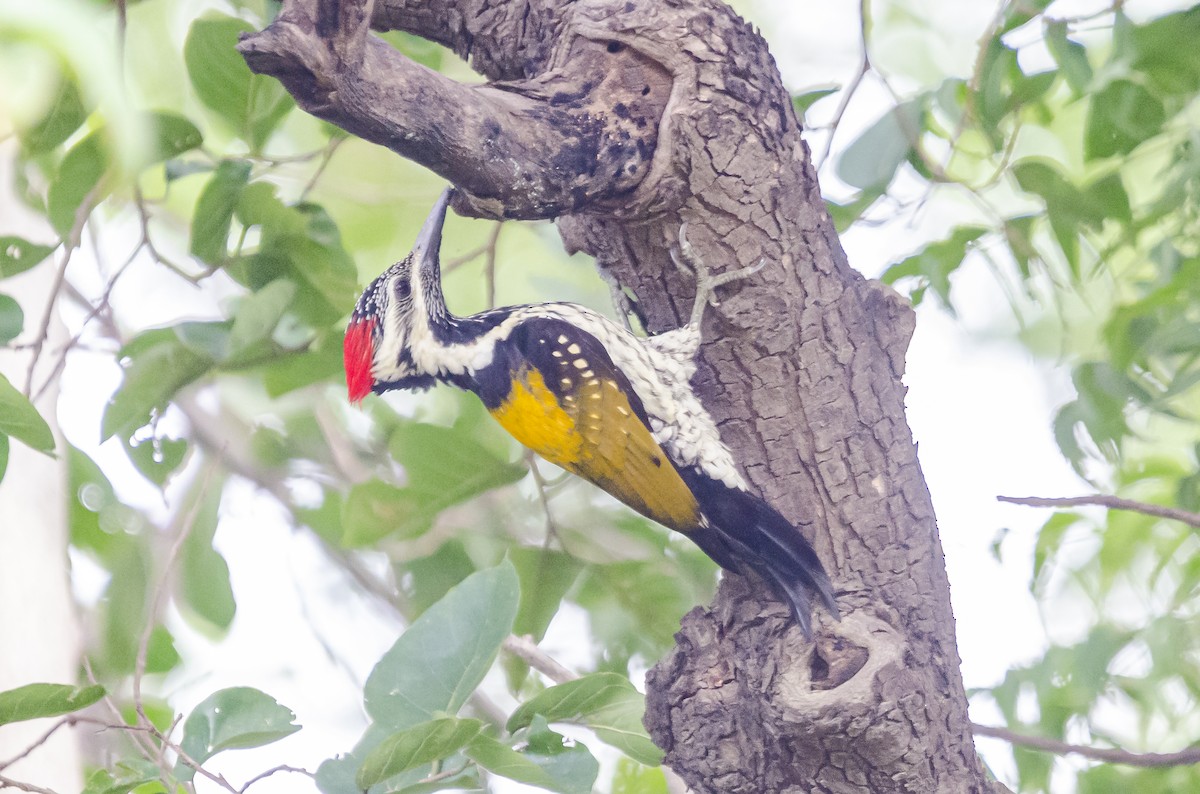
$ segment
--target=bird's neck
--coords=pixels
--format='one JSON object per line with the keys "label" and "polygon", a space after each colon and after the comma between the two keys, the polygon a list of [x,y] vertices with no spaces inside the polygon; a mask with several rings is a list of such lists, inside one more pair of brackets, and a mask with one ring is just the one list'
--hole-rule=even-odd
{"label": "bird's neck", "polygon": [[436,264],[427,263],[414,274],[412,327],[409,334],[411,356],[416,368],[435,379],[470,389],[469,377],[480,354],[481,337],[492,324],[479,322],[477,317],[457,317],[448,311],[442,291],[440,271]]}

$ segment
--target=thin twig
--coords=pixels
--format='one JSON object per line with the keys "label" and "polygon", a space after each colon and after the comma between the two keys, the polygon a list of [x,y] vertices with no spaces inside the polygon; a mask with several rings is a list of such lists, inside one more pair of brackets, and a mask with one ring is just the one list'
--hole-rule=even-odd
{"label": "thin twig", "polygon": [[482,256],[486,255],[494,259],[496,246],[503,221],[497,221],[489,236],[488,240],[482,245],[460,256],[445,260],[441,264],[442,273],[448,273]]}
{"label": "thin twig", "polygon": [[233,794],[241,794],[223,775],[215,774],[203,767],[201,763],[197,761],[184,751],[181,746],[170,742],[164,738],[163,741],[169,744],[171,748],[185,765],[191,768],[197,773],[215,783]]}
{"label": "thin twig", "polygon": [[1,772],[27,756],[47,741],[61,728],[66,725],[73,724],[69,717],[58,721],[49,729],[17,755],[4,762],[0,763],[0,772]]}
{"label": "thin twig", "polygon": [[972,723],[972,729],[975,735],[1001,739],[1014,745],[1061,755],[1073,754],[1104,762],[1141,767],[1179,766],[1200,763],[1200,747],[1193,747],[1174,753],[1135,753],[1117,748],[1101,748],[1070,744],[1059,740],[1019,734],[1006,729]]}
{"label": "thin twig", "polygon": [[496,271],[497,249],[500,233],[504,225],[503,221],[498,221],[493,225],[485,247],[486,253],[484,273],[486,306],[490,309],[495,307],[496,301]]}
{"label": "thin twig", "polygon": [[173,568],[185,542],[190,535],[204,503],[212,478],[216,471],[216,466],[210,466],[196,494],[195,499],[180,523],[179,530],[171,546],[164,564],[162,575],[152,597],[151,608],[139,642],[132,682],[134,704],[139,717],[147,723],[152,724],[145,712],[141,692],[141,684],[145,673],[150,639],[164,605],[165,598]]}
{"label": "thin twig", "polygon": [[142,726],[129,725],[124,723],[114,723],[78,714],[73,714],[62,718],[49,729],[17,755],[0,764],[0,773],[26,757],[49,740],[57,731],[65,726],[88,725],[96,726],[104,730],[113,730],[146,733],[150,731]]}
{"label": "thin twig", "polygon": [[302,774],[316,780],[316,775],[308,770],[303,768],[286,765],[280,765],[265,771],[248,780],[239,790],[239,794],[242,794],[254,784],[262,780],[281,772],[287,772],[291,773]]}
{"label": "thin twig", "polygon": [[868,48],[869,0],[860,0],[860,36],[861,58],[858,69],[850,81],[843,90],[833,117],[828,126],[829,132],[821,153],[818,163],[818,170],[822,169],[827,162],[832,148],[834,138],[850,102],[867,74],[871,71],[872,67]]}
{"label": "thin twig", "polygon": [[539,470],[535,453],[527,450],[525,454],[526,462],[532,476],[539,501],[545,515],[546,533],[543,549],[549,548],[551,539],[557,539],[560,546],[565,550],[565,543],[552,513],[547,492],[547,482]]}
{"label": "thin twig", "polygon": [[431,783],[450,778],[458,775],[466,769],[466,765],[455,768],[444,770],[429,775],[421,779],[418,783]]}
{"label": "thin twig", "polygon": [[100,298],[95,305],[89,305],[89,312],[84,318],[77,333],[60,349],[54,366],[48,374],[33,399],[37,400],[46,392],[65,367],[65,363],[70,351],[77,347],[89,323],[102,312],[111,308],[110,304],[111,296],[117,282],[135,260],[137,255],[147,244],[147,239],[143,231],[143,236],[125,261],[109,280]]}
{"label": "thin twig", "polygon": [[321,400],[316,403],[313,413],[317,426],[330,453],[331,460],[344,480],[349,483],[355,484],[370,480],[375,473],[358,457],[353,444],[347,435],[338,424],[329,400]]}
{"label": "thin twig", "polygon": [[[130,730],[130,735],[134,742],[145,757],[153,757],[159,750],[143,726],[127,726]],[[106,690],[101,702],[106,706],[113,719],[124,727],[126,719],[110,693]],[[82,659],[82,665],[85,676],[89,683],[94,686],[98,683],[88,656],[84,655]],[[170,767],[161,763],[158,765],[164,776],[162,781],[166,782],[171,773]]]}
{"label": "thin twig", "polygon": [[503,649],[518,657],[532,668],[541,672],[557,684],[565,683],[579,678],[579,676],[542,651],[529,636],[522,636],[510,635],[503,640]]}
{"label": "thin twig", "polygon": [[0,789],[9,787],[20,790],[37,794],[58,794],[58,792],[32,784],[20,782],[4,776],[0,774]]}
{"label": "thin twig", "polygon": [[1019,497],[997,496],[998,501],[1015,504],[1038,507],[1101,506],[1111,509],[1131,511],[1162,518],[1176,520],[1196,528],[1200,528],[1200,514],[1175,508],[1141,502],[1111,495],[1096,494],[1088,496],[1074,497]]}
{"label": "thin twig", "polygon": [[138,214],[141,227],[142,241],[144,245],[156,262],[171,270],[177,275],[194,286],[199,286],[200,281],[212,274],[211,270],[194,275],[188,272],[181,266],[176,264],[161,253],[155,245],[150,233],[150,215],[147,203],[139,186],[135,184],[133,188],[134,204]]}
{"label": "thin twig", "polygon": [[49,332],[49,328],[54,316],[54,309],[65,280],[65,274],[74,252],[80,245],[83,228],[97,202],[96,198],[100,192],[99,183],[89,191],[76,211],[72,226],[62,241],[63,252],[38,329],[31,347],[31,357],[28,367],[24,392],[25,397],[30,397],[32,393],[34,373]]}
{"label": "thin twig", "polygon": [[303,202],[314,188],[328,166],[337,150],[350,137],[346,136],[331,139],[327,146],[323,149],[321,156],[321,160],[313,174],[299,195],[299,201]]}

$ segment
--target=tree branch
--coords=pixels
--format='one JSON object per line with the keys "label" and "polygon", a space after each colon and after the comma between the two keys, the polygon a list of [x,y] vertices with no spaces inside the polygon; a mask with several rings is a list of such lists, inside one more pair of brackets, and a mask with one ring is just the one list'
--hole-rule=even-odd
{"label": "tree branch", "polygon": [[1071,497],[1020,497],[996,496],[998,501],[1014,504],[1038,507],[1100,506],[1110,509],[1130,511],[1161,518],[1176,520],[1196,528],[1200,528],[1200,514],[1175,508],[1141,502],[1111,495],[1098,494],[1089,496]]}
{"label": "tree branch", "polygon": [[[566,64],[530,80],[488,85],[464,85],[408,60],[391,46],[370,35],[361,20],[373,12],[371,0],[344,0],[335,6],[341,22],[323,18],[329,12],[315,0],[293,0],[265,31],[245,36],[238,47],[253,71],[278,78],[306,111],[426,166],[471,195],[456,199],[456,209],[488,217],[551,218],[630,192],[646,176],[657,139],[658,123],[666,104],[669,81],[654,63],[617,42],[574,42]],[[645,72],[641,80],[629,80],[630,71]]]}
{"label": "tree branch", "polygon": [[1060,755],[1073,754],[1104,762],[1141,767],[1158,767],[1188,765],[1200,763],[1200,747],[1193,747],[1174,753],[1163,754],[1155,753],[1136,753],[1116,748],[1101,748],[1071,744],[1058,740],[1020,734],[1006,729],[972,723],[972,729],[975,735],[1001,739],[1014,745]]}

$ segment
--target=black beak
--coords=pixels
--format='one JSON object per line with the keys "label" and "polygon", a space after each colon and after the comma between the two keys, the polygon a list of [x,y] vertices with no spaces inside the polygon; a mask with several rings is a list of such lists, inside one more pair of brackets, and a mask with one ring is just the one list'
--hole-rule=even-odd
{"label": "black beak", "polygon": [[442,238],[442,232],[449,202],[453,191],[453,187],[448,187],[442,193],[432,208],[419,233],[413,246],[412,253],[418,271],[425,268],[430,264],[437,262]]}

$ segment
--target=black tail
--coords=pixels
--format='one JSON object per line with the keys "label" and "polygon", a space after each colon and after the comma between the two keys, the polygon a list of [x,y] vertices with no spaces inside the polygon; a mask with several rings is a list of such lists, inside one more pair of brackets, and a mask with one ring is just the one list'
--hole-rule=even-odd
{"label": "black tail", "polygon": [[811,638],[811,606],[810,591],[816,594],[835,619],[841,619],[829,578],[815,550],[793,525],[763,500],[747,492],[728,487],[701,474],[681,472],[698,498],[707,525],[689,534],[701,549],[723,567],[736,573],[755,572],[769,582],[780,597],[787,602],[805,637]]}

